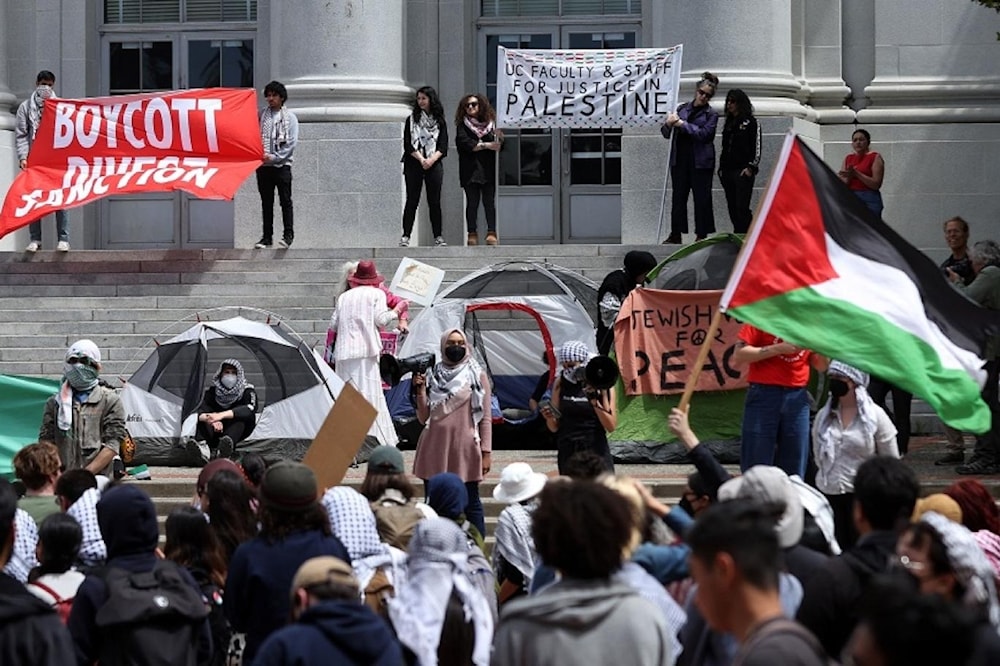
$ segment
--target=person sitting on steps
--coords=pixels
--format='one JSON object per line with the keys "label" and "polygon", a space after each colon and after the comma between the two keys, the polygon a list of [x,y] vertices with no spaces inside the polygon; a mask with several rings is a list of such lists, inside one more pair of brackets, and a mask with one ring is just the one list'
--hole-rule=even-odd
{"label": "person sitting on steps", "polygon": [[213,377],[212,384],[206,391],[199,410],[196,437],[187,441],[185,446],[193,462],[202,465],[215,458],[229,458],[233,455],[236,444],[246,439],[252,432],[256,424],[257,396],[253,385],[247,383],[242,364],[236,359],[230,358],[223,361]]}

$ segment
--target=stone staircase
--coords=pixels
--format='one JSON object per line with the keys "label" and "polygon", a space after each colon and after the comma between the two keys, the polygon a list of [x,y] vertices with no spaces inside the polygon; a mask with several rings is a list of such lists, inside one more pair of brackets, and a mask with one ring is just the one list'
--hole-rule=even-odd
{"label": "stone staircase", "polygon": [[114,378],[131,373],[146,356],[153,339],[163,341],[192,325],[198,312],[203,319],[223,319],[241,313],[249,318],[264,317],[250,312],[255,308],[271,313],[311,344],[324,344],[334,288],[344,261],[372,259],[389,282],[402,257],[411,257],[446,270],[444,287],[473,271],[501,261],[532,260],[548,262],[573,270],[599,282],[607,273],[619,267],[627,250],[646,249],[663,258],[677,247],[602,245],[523,246],[420,248],[345,248],[318,250],[165,250],[40,252],[34,255],[0,252],[0,374],[59,377],[65,348],[76,339],[88,336],[102,349],[105,378],[114,383]]}

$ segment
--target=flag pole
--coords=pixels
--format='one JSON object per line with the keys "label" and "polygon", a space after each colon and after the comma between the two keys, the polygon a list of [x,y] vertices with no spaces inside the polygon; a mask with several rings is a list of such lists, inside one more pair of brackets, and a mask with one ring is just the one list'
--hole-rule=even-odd
{"label": "flag pole", "polygon": [[708,355],[710,348],[720,324],[722,315],[721,309],[717,306],[704,341],[701,345],[692,370],[688,376],[682,396],[678,406],[681,411],[687,411],[692,396],[699,377]]}

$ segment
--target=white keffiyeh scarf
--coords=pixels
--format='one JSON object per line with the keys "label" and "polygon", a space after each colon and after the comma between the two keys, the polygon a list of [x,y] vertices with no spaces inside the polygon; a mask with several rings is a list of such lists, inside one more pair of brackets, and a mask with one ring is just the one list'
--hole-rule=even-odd
{"label": "white keffiyeh scarf", "polygon": [[437,145],[440,129],[437,120],[431,115],[421,110],[419,120],[415,123],[412,116],[409,117],[411,143],[412,147],[424,157],[429,159],[437,150]]}

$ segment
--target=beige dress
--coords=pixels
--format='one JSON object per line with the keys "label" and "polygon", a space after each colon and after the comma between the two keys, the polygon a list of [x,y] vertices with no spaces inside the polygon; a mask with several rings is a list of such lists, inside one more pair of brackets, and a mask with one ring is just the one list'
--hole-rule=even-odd
{"label": "beige dress", "polygon": [[413,475],[425,480],[438,473],[447,472],[455,473],[465,482],[478,482],[482,480],[482,453],[491,451],[492,433],[490,384],[486,372],[481,372],[480,381],[484,389],[483,404],[484,413],[482,421],[478,424],[479,442],[476,441],[476,425],[472,420],[471,387],[465,386],[447,401],[433,408],[418,441],[414,462]]}

